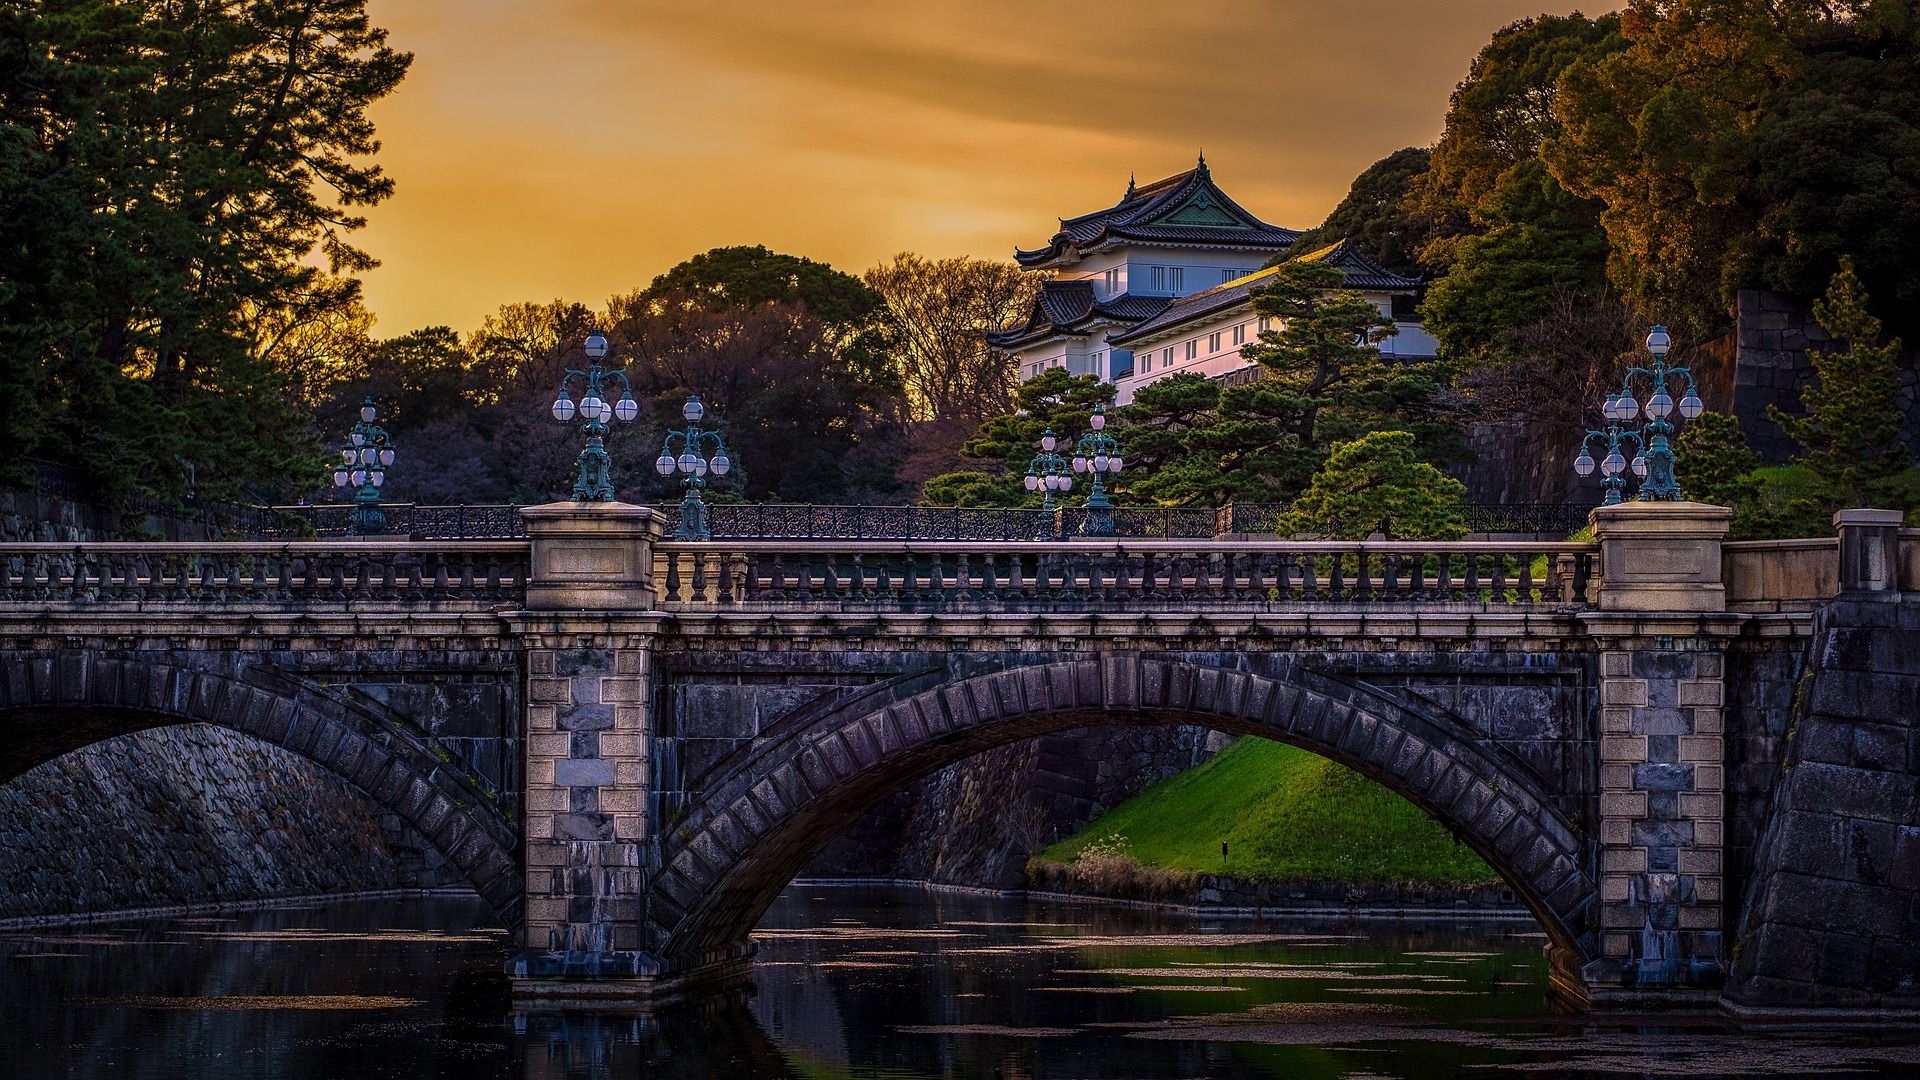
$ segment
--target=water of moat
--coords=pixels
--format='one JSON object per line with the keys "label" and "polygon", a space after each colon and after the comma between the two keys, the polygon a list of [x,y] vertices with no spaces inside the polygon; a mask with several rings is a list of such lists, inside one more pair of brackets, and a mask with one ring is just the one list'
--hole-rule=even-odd
{"label": "water of moat", "polygon": [[508,944],[476,901],[418,898],[0,933],[0,1077],[227,1078],[629,1077],[1132,1078],[1815,1075],[1913,1076],[1920,1067],[1920,1029],[1743,1028],[1712,1017],[1567,1017],[1547,1005],[1541,940],[1528,923],[1225,920],[894,888],[795,885],[764,920],[754,993],[650,1016],[516,1014],[498,975]]}

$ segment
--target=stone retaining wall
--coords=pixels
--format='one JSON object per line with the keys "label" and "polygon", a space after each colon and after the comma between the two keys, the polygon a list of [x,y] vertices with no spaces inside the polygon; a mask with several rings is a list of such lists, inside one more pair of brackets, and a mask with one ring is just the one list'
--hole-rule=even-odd
{"label": "stone retaining wall", "polygon": [[1739,926],[1727,996],[1738,1005],[1920,1010],[1920,615],[1920,597],[1908,596],[1897,602],[1841,600],[1821,612],[1814,637],[1811,672],[1798,691],[1786,767],[1756,851],[1753,884]]}
{"label": "stone retaining wall", "polygon": [[244,901],[278,897],[465,884],[464,879],[390,813],[383,813],[358,792],[298,756],[224,729],[193,725],[154,729],[99,743],[50,762],[0,786],[0,919]]}

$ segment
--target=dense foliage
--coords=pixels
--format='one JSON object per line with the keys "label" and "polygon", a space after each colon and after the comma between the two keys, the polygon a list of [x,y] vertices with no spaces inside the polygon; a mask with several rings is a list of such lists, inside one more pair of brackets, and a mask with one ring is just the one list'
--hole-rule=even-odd
{"label": "dense foliage", "polygon": [[108,490],[132,484],[175,497],[193,484],[214,493],[271,489],[319,474],[319,449],[292,394],[293,373],[272,354],[273,337],[248,334],[256,326],[287,331],[352,309],[359,291],[351,275],[374,265],[347,237],[363,223],[357,211],[387,198],[392,183],[369,158],[377,146],[368,108],[398,87],[410,63],[366,17],[363,0],[241,0],[220,4],[181,4],[147,0],[45,0],[0,10],[0,334],[0,439],[8,466],[28,455],[54,457],[81,467]]}
{"label": "dense foliage", "polygon": [[1465,486],[1419,458],[1412,434],[1398,431],[1377,431],[1335,447],[1323,466],[1278,525],[1280,533],[1330,539],[1364,539],[1377,533],[1387,539],[1438,540],[1457,539],[1468,532],[1462,509]]}
{"label": "dense foliage", "polygon": [[1623,48],[1580,58],[1562,74],[1553,111],[1562,126],[1541,148],[1554,174],[1572,193],[1603,202],[1611,281],[1629,297],[1697,335],[1722,328],[1737,289],[1761,287],[1809,298],[1820,291],[1843,255],[1851,255],[1864,285],[1909,325],[1920,306],[1920,15],[1913,0],[1632,0],[1619,20]]}
{"label": "dense foliage", "polygon": [[1814,305],[1814,314],[1837,345],[1812,354],[1817,380],[1801,394],[1806,414],[1795,417],[1773,407],[1768,417],[1802,446],[1802,453],[1787,468],[1761,468],[1734,418],[1708,413],[1689,423],[1676,442],[1676,471],[1686,497],[1734,507],[1732,534],[1737,539],[1823,535],[1829,532],[1832,513],[1844,508],[1873,507],[1920,511],[1920,469],[1914,469],[1914,449],[1902,439],[1904,419],[1899,403],[1898,340],[1882,340],[1880,321],[1868,313],[1868,298],[1848,259],[1843,259],[1824,297]]}

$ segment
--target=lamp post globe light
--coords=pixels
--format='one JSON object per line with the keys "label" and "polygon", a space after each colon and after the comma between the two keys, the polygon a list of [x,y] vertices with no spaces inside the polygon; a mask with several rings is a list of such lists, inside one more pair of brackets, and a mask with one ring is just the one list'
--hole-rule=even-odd
{"label": "lamp post globe light", "polygon": [[1054,496],[1056,492],[1063,494],[1071,489],[1073,481],[1067,459],[1055,452],[1059,442],[1051,428],[1047,428],[1040,441],[1041,452],[1030,459],[1029,468],[1023,483],[1026,490],[1044,492],[1043,511],[1054,511]]}
{"label": "lamp post globe light", "polygon": [[[667,432],[662,444],[660,456],[655,460],[655,471],[664,478],[679,474],[684,477],[685,494],[681,506],[681,517],[675,539],[694,541],[711,540],[711,532],[705,505],[700,493],[707,485],[706,475],[725,476],[734,465],[720,432],[702,430],[700,423],[705,414],[705,407],[697,395],[691,395],[683,406],[682,415],[688,426],[683,430]],[[703,448],[711,445],[711,456],[703,456]],[[672,449],[678,439],[681,451],[676,455]]]}
{"label": "lamp post globe light", "polygon": [[[1629,366],[1619,390],[1607,397],[1600,410],[1609,423],[1604,430],[1587,430],[1573,467],[1580,476],[1589,476],[1598,468],[1605,478],[1605,505],[1622,503],[1630,472],[1637,481],[1639,501],[1680,501],[1681,495],[1674,473],[1674,460],[1670,438],[1676,430],[1669,418],[1676,411],[1682,419],[1693,420],[1705,411],[1688,368],[1666,366],[1672,342],[1665,325],[1654,325],[1644,342],[1652,359],[1651,367]],[[1635,395],[1635,378],[1643,379],[1651,390],[1643,405]],[[1597,464],[1590,451],[1595,440],[1603,440],[1607,453]],[[1669,390],[1674,379],[1683,380],[1683,395],[1676,404]],[[1648,422],[1636,428],[1630,424],[1644,413]],[[1635,454],[1629,461],[1622,449],[1630,443]]]}
{"label": "lamp post globe light", "polygon": [[1097,406],[1090,420],[1091,431],[1077,441],[1071,467],[1073,473],[1089,473],[1093,483],[1086,504],[1089,514],[1081,530],[1083,535],[1101,537],[1115,536],[1116,527],[1112,514],[1113,505],[1105,493],[1105,478],[1119,473],[1124,466],[1116,439],[1104,431],[1106,420],[1103,406]]}
{"label": "lamp post globe light", "polygon": [[354,510],[349,523],[348,536],[379,535],[385,531],[386,517],[380,506],[386,471],[396,457],[391,435],[376,422],[377,409],[369,396],[359,408],[359,416],[340,451],[340,462],[333,467],[332,480],[337,489],[354,488]]}
{"label": "lamp post globe light", "polygon": [[[586,370],[566,369],[550,413],[557,422],[566,423],[578,418],[587,444],[578,457],[578,472],[572,499],[578,502],[612,501],[614,492],[610,476],[610,456],[605,448],[604,439],[609,430],[608,420],[618,419],[622,423],[632,423],[640,413],[625,370],[605,371],[601,365],[609,351],[608,340],[595,330],[585,340],[583,348],[589,362]],[[622,398],[609,404],[602,388],[617,378],[623,390]],[[577,405],[570,395],[570,386],[576,378],[582,381],[583,396]]]}

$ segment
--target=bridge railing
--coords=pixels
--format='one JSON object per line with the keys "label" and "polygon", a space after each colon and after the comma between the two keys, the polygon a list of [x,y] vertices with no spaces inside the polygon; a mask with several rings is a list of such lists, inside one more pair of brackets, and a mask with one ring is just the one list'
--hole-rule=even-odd
{"label": "bridge railing", "polygon": [[750,542],[662,543],[655,546],[655,584],[667,609],[773,608],[874,610],[1169,609],[1313,604],[1577,608],[1589,606],[1598,583],[1598,545],[1566,542],[1355,542],[1074,540],[1045,545],[1026,543],[871,542],[867,543]]}
{"label": "bridge railing", "polygon": [[177,602],[259,603],[381,601],[516,601],[524,596],[529,566],[528,547],[524,541],[485,541],[418,543],[395,541],[13,544],[0,546],[0,602],[55,603],[90,601],[154,603]]}

